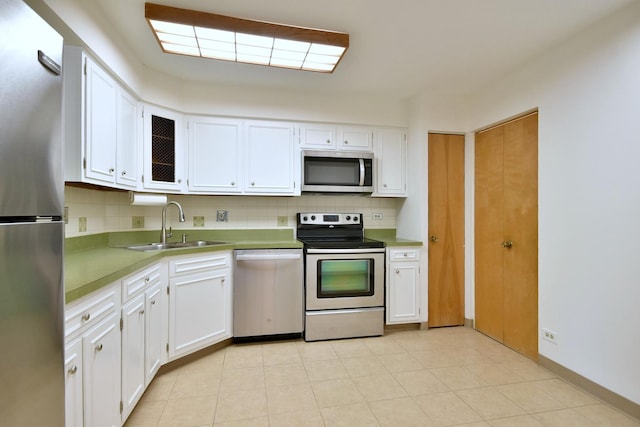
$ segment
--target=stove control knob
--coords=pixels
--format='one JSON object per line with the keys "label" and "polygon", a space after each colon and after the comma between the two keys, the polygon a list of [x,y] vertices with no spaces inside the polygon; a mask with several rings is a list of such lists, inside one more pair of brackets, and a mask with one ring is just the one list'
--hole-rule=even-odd
{"label": "stove control knob", "polygon": [[358,220],[360,219],[356,216],[352,218],[354,219],[353,220],[356,222],[360,221]]}
{"label": "stove control knob", "polygon": [[315,214],[314,216],[313,214],[311,217],[311,220],[315,220],[316,218]]}
{"label": "stove control knob", "polygon": [[303,218],[303,221],[307,221],[308,219],[307,215],[306,217],[305,215]]}
{"label": "stove control knob", "polygon": [[351,216],[347,215],[346,218],[347,222],[349,220],[351,220]]}

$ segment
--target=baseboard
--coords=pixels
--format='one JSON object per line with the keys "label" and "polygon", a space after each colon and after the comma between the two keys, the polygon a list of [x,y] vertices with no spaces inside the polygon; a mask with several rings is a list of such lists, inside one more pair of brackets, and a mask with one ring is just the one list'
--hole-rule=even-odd
{"label": "baseboard", "polygon": [[473,329],[474,327],[474,321],[473,319],[465,318],[464,321],[464,327],[471,328]]}
{"label": "baseboard", "polygon": [[640,420],[640,405],[594,382],[571,370],[539,354],[538,357],[538,363],[545,368],[571,383],[581,388],[594,396],[625,413],[639,420]]}

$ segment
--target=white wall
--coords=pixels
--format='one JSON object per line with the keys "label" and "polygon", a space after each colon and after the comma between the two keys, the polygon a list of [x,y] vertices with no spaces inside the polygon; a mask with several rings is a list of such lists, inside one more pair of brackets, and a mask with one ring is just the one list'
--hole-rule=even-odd
{"label": "white wall", "polygon": [[[557,344],[539,340],[539,353],[634,402],[640,404],[640,336],[638,329],[640,322],[640,137],[640,4],[636,3],[625,10],[526,65],[523,69],[508,76],[469,101],[465,128],[471,131],[535,107],[539,107],[539,326],[556,332]],[[467,270],[467,293],[472,292],[472,270]],[[473,177],[473,164],[468,162],[467,177]],[[467,203],[468,215],[474,207]]]}

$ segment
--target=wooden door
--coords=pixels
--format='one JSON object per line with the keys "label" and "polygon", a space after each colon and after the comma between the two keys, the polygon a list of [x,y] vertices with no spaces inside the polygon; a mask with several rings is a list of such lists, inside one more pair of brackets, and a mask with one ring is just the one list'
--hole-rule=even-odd
{"label": "wooden door", "polygon": [[428,172],[429,186],[428,209],[429,237],[428,264],[429,268],[428,281],[428,327],[464,325],[464,135],[440,134],[430,134],[428,140]]}
{"label": "wooden door", "polygon": [[475,217],[475,233],[476,275],[475,279],[476,321],[477,329],[532,359],[537,359],[538,300],[537,245],[537,168],[537,112],[484,131],[476,134]]}

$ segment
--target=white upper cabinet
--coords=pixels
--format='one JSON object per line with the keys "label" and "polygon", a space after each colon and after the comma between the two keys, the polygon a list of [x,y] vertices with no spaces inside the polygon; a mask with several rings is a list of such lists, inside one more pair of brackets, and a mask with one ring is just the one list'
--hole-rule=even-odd
{"label": "white upper cabinet", "polygon": [[117,107],[118,121],[116,141],[116,182],[119,186],[133,189],[137,188],[139,180],[138,178],[139,146],[138,142],[141,126],[138,126],[140,121],[138,111],[138,102],[126,92],[120,91],[117,98]]}
{"label": "white upper cabinet", "polygon": [[407,149],[406,130],[401,128],[379,128],[376,133],[375,148],[375,154],[377,165],[377,170],[376,187],[373,196],[398,197],[405,197],[407,194],[406,181],[406,156]]}
{"label": "white upper cabinet", "polygon": [[337,146],[337,126],[330,124],[320,124],[304,123],[296,125],[296,134],[298,138],[298,142],[301,148],[311,150],[335,150]]}
{"label": "white upper cabinet", "polygon": [[188,193],[240,193],[242,189],[241,180],[241,146],[242,120],[208,117],[198,117],[194,116],[187,119],[188,133]]}
{"label": "white upper cabinet", "polygon": [[64,55],[64,102],[65,180],[88,183],[126,189],[135,189],[138,185],[137,167],[138,129],[137,100],[116,82],[114,78],[83,52],[81,48],[65,46]]}
{"label": "white upper cabinet", "polygon": [[185,134],[182,114],[152,105],[145,104],[143,115],[144,130],[143,135],[143,188],[149,190],[179,193],[185,191],[186,185],[184,162],[185,154]]}
{"label": "white upper cabinet", "polygon": [[366,126],[357,126],[343,125],[338,128],[338,149],[343,150],[373,151],[373,144],[374,128]]}
{"label": "white upper cabinet", "polygon": [[245,172],[244,189],[245,193],[271,195],[293,195],[300,194],[300,186],[296,179],[296,160],[293,134],[294,130],[293,124],[286,122],[247,120],[245,124]]}

